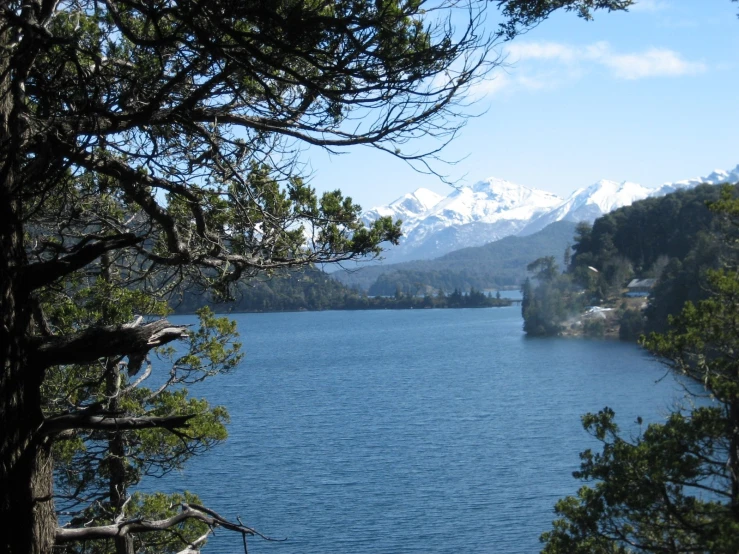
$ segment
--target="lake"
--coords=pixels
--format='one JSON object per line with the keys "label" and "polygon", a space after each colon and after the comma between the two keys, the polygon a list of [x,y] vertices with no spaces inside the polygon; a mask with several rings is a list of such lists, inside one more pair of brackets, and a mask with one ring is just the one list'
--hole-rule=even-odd
{"label": "lake", "polygon": [[[578,452],[598,444],[581,429],[580,415],[608,406],[616,410],[620,423],[629,430],[638,415],[646,421],[660,421],[683,391],[672,377],[664,378],[666,369],[635,346],[618,342],[575,339],[531,339],[523,336],[520,307],[486,309],[235,314],[247,357],[234,373],[214,378],[191,391],[227,407],[232,417],[227,442],[192,460],[184,472],[153,483],[153,487],[170,492],[187,489],[197,492],[205,504],[231,520],[240,515],[244,523],[268,535],[289,540],[279,543],[250,538],[249,553],[526,553],[539,551],[538,536],[550,527],[555,501],[580,487],[570,474],[579,466]],[[240,537],[222,529],[204,550],[211,553],[242,552]]]}

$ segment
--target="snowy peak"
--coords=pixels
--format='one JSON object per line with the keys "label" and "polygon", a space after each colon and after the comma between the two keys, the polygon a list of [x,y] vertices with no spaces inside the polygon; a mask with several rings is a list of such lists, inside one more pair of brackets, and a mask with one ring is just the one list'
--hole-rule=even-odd
{"label": "snowy peak", "polygon": [[445,197],[429,190],[421,188],[398,199],[387,206],[375,208],[366,213],[364,217],[368,222],[383,215],[402,220],[404,236],[399,247],[387,251],[386,256],[394,261],[432,258],[460,248],[480,245],[512,235],[525,235],[532,234],[557,221],[593,221],[604,214],[649,197],[660,196],[682,189],[694,187],[702,183],[715,184],[739,182],[739,164],[731,171],[715,170],[706,176],[664,184],[659,188],[651,189],[630,181],[618,182],[604,179],[573,192],[565,201],[551,193],[526,187],[498,178],[489,178],[471,185],[457,188]]}
{"label": "snowy peak", "polygon": [[550,210],[562,202],[560,198],[548,192],[527,188],[502,179],[490,178],[472,185],[455,188],[446,198],[423,188],[400,198],[386,206],[375,208],[364,214],[365,220],[370,221],[382,216],[389,216],[403,221],[403,238],[400,245],[387,252],[386,256],[395,260],[434,257],[462,247],[490,242],[518,232],[533,218]]}
{"label": "snowy peak", "polygon": [[739,182],[739,164],[733,170],[727,171],[718,169],[703,177],[693,178],[679,181],[672,183],[664,183],[663,185],[651,192],[650,196],[660,196],[683,189],[692,188],[700,184],[710,184],[714,185],[728,183],[734,183]]}
{"label": "snowy peak", "polygon": [[594,205],[598,207],[602,213],[606,213],[623,206],[629,205],[634,202],[645,198],[649,196],[650,190],[636,183],[625,181],[621,183],[608,180],[600,180],[581,192],[577,191],[570,197],[574,199],[573,206]]}
{"label": "snowy peak", "polygon": [[395,219],[400,219],[405,222],[418,216],[426,212],[446,197],[424,188],[418,188],[414,192],[406,194],[386,206],[373,208],[364,214],[364,219],[370,221],[374,220],[380,217],[385,217],[389,216]]}
{"label": "snowy peak", "polygon": [[420,225],[429,225],[434,227],[475,223],[494,223],[500,220],[527,220],[536,214],[548,210],[562,201],[551,193],[527,188],[501,179],[491,178],[468,186],[459,187],[435,204],[403,228],[410,239],[411,232]]}
{"label": "snowy peak", "polygon": [[603,179],[585,188],[576,190],[568,198],[548,212],[534,219],[518,234],[523,235],[529,235],[541,230],[550,224],[559,221],[592,221],[604,214],[648,197],[651,191],[639,184],[626,181],[621,183]]}
{"label": "snowy peak", "polygon": [[560,202],[562,200],[555,195],[541,190],[533,189],[510,182],[502,179],[494,178],[489,178],[475,184],[468,188],[476,198],[482,198],[489,202],[494,203],[502,208],[511,207],[516,207],[526,205],[534,205],[543,207]]}
{"label": "snowy peak", "polygon": [[420,213],[431,208],[445,197],[425,188],[418,188],[412,193],[406,194],[389,205],[399,210],[404,210],[410,213]]}
{"label": "snowy peak", "polygon": [[720,170],[716,170],[706,176],[679,181],[672,183],[666,183],[656,189],[650,189],[639,184],[627,181],[620,183],[608,180],[601,180],[586,188],[577,190],[561,204],[548,213],[544,214],[533,220],[518,234],[525,235],[532,234],[557,221],[588,221],[592,223],[598,217],[622,207],[628,206],[637,201],[650,197],[662,196],[682,189],[691,188],[703,183],[712,184],[730,183],[739,181],[739,165],[730,172]]}

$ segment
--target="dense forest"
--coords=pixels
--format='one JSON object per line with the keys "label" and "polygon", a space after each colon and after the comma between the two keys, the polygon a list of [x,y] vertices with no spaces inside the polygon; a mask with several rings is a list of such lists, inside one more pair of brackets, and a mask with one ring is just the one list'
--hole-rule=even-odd
{"label": "dense forest", "polygon": [[575,223],[562,221],[554,223],[543,230],[529,236],[521,237],[512,236],[481,246],[461,249],[432,260],[423,260],[394,264],[366,266],[354,271],[332,273],[333,277],[350,287],[368,291],[370,295],[394,295],[397,290],[408,295],[420,294],[430,290],[453,290],[517,288],[526,276],[526,266],[533,259],[563,251],[572,240]]}
{"label": "dense forest", "polygon": [[[588,306],[605,306],[613,310],[621,338],[632,340],[644,332],[663,331],[668,327],[668,316],[679,313],[686,301],[699,301],[707,295],[702,281],[707,270],[719,267],[722,253],[722,242],[716,239],[725,220],[709,209],[708,205],[719,200],[721,186],[702,185],[693,189],[681,191],[659,198],[650,198],[617,210],[598,219],[592,226],[582,223],[577,226],[571,253],[567,251],[564,274],[559,271],[553,259],[539,258],[528,267],[534,274],[523,286],[524,300],[522,305],[526,333],[533,335],[561,334],[574,324],[583,326],[584,334],[603,335],[611,320],[602,311],[598,317],[586,318],[579,317]],[[649,301],[626,298],[624,292],[631,279],[655,279],[649,293]]]}
{"label": "dense forest", "polygon": [[466,290],[457,288],[448,294],[443,291],[428,291],[424,294],[408,294],[398,290],[387,296],[369,296],[363,292],[346,287],[317,268],[308,268],[298,271],[285,271],[270,275],[265,275],[240,284],[232,293],[231,298],[220,299],[203,290],[199,291],[191,286],[185,287],[172,303],[172,308],[178,313],[193,313],[206,305],[217,313],[341,310],[386,309],[492,307],[507,306],[511,304],[510,300],[482,292],[474,287]]}
{"label": "dense forest", "polygon": [[[648,271],[662,255],[668,259],[658,278],[661,288],[655,291],[654,300],[677,302],[676,297],[663,296],[668,289],[675,295],[698,294],[704,297],[697,302],[688,301],[670,320],[667,333],[651,333],[641,343],[673,370],[701,387],[702,392],[685,387],[686,399],[677,401],[662,421],[644,425],[637,417],[638,430],[620,428],[614,411],[609,407],[582,416],[583,427],[602,447],[581,452],[579,470],[572,475],[583,483],[576,494],[562,499],[554,506],[557,517],[550,530],[541,536],[544,554],[659,552],[694,552],[724,554],[739,552],[739,409],[739,366],[736,355],[739,347],[736,324],[739,311],[739,203],[734,186],[679,195],[662,205],[648,203],[616,216],[616,220],[651,222],[656,236],[635,237],[616,231],[596,235],[601,245],[609,246],[601,239],[618,237],[624,240],[617,251],[631,263],[642,262],[641,270]],[[704,195],[712,197],[721,190],[721,199],[705,204]],[[604,250],[581,248],[581,256]],[[670,208],[675,218],[671,227],[661,226],[669,221]],[[680,277],[699,275],[698,286],[688,278]],[[593,256],[590,261],[608,261]],[[657,219],[639,219],[651,215]]]}

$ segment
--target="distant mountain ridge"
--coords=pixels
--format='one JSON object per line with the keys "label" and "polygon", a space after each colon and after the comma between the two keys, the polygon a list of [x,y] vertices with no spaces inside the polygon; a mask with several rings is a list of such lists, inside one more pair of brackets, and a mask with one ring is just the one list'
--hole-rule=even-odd
{"label": "distant mountain ridge", "polygon": [[715,184],[739,182],[739,164],[732,171],[716,170],[704,177],[682,180],[652,189],[627,181],[621,183],[603,179],[588,187],[577,189],[566,200],[548,192],[519,185],[502,179],[490,178],[470,186],[459,187],[446,196],[421,188],[400,198],[388,205],[371,209],[363,215],[366,222],[385,216],[403,220],[404,237],[400,245],[387,251],[385,257],[391,262],[419,259],[432,259],[458,249],[485,244],[511,235],[522,236],[533,234],[558,221],[592,222],[600,216],[648,197],[661,196],[677,190],[692,188],[701,183]]}
{"label": "distant mountain ridge", "polygon": [[330,275],[347,286],[368,292],[372,295],[392,295],[398,290],[404,293],[413,295],[426,292],[430,289],[450,292],[455,289],[466,291],[473,287],[479,289],[517,288],[527,275],[526,266],[532,261],[540,257],[554,255],[560,261],[567,246],[572,244],[576,224],[568,221],[554,222],[543,230],[527,236],[511,236],[480,246],[457,250],[431,260],[418,260],[393,264],[369,265],[350,271],[336,271]]}
{"label": "distant mountain ridge", "polygon": [[384,216],[402,220],[404,237],[400,245],[389,250],[386,254],[388,260],[430,259],[467,246],[476,246],[516,234],[530,221],[549,211],[561,203],[561,199],[552,193],[525,187],[501,179],[491,178],[471,186],[457,188],[445,197],[423,188],[406,195],[386,206],[375,208],[365,213],[364,218],[368,222]]}

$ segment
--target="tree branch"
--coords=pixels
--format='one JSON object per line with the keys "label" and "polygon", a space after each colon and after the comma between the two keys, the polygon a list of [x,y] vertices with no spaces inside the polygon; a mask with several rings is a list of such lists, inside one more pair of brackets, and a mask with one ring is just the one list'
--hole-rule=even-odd
{"label": "tree branch", "polygon": [[32,367],[43,369],[56,365],[91,363],[103,357],[118,356],[129,356],[128,374],[134,374],[139,370],[146,355],[150,350],[181,338],[187,338],[187,326],[173,325],[164,318],[141,326],[133,325],[94,327],[70,336],[59,336],[43,338],[37,337],[32,338],[29,360]]}
{"label": "tree branch", "polygon": [[57,528],[55,538],[56,544],[61,544],[118,537],[132,534],[159,531],[169,529],[188,519],[196,519],[203,522],[212,527],[222,527],[226,529],[238,532],[245,536],[255,536],[257,531],[239,524],[232,523],[211,510],[206,509],[201,506],[183,503],[181,513],[166,519],[150,521],[139,518],[120,522],[104,526],[71,529],[65,528]]}
{"label": "tree branch", "polygon": [[153,416],[145,417],[118,417],[114,415],[92,415],[84,413],[72,413],[49,417],[43,423],[40,431],[42,435],[49,435],[73,429],[82,429],[108,431],[114,431],[135,430],[157,428],[166,429],[171,431],[188,426],[188,421],[193,418],[196,414],[157,417]]}
{"label": "tree branch", "polygon": [[197,544],[204,542],[212,532],[212,529],[209,529],[206,533],[190,543],[185,549],[176,554],[197,554],[200,552],[197,548]]}
{"label": "tree branch", "polygon": [[58,259],[31,264],[24,268],[22,279],[27,290],[34,290],[51,283],[86,266],[105,253],[111,251],[133,246],[144,241],[144,237],[138,237],[132,233],[126,233],[118,236],[105,237],[80,249],[74,253]]}

